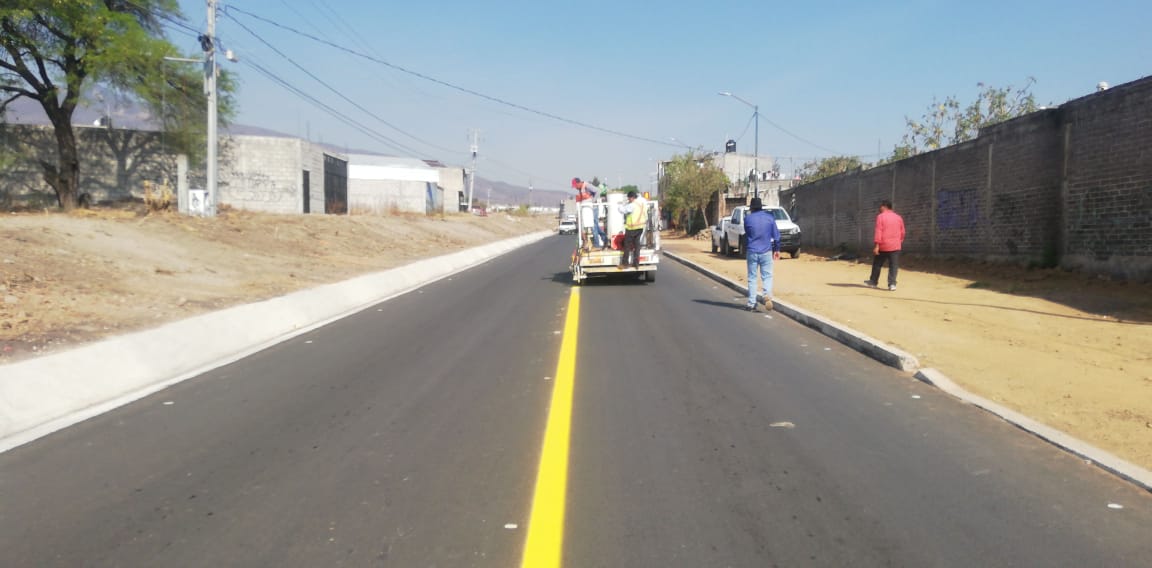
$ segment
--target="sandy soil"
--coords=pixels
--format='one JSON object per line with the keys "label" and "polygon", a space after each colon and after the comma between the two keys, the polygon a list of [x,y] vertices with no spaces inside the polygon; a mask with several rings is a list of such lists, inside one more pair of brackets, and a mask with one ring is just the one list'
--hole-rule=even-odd
{"label": "sandy soil", "polygon": [[228,210],[214,220],[126,210],[95,210],[68,214],[11,214],[0,216],[0,364],[129,331],[153,327],[162,323],[376,271],[518,235],[554,228],[555,218],[497,215],[478,217],[468,215],[361,217],[267,215]]}
{"label": "sandy soil", "polygon": [[[233,305],[260,300],[512,236],[555,227],[555,219],[506,216],[390,217],[281,216],[229,211],[212,220],[132,211],[97,210],[72,214],[8,214],[0,217],[0,364]],[[924,366],[935,367],[972,392],[1001,403],[1152,470],[1152,286],[1111,282],[1053,270],[1025,271],[989,265],[934,263],[907,258],[897,293],[863,287],[869,266],[843,261],[832,262],[806,251],[799,259],[782,259],[776,269],[776,296],[915,354]],[[743,260],[710,254],[708,241],[665,236],[666,248],[740,281],[745,277]]]}
{"label": "sandy soil", "polygon": [[[937,369],[971,392],[999,403],[1152,470],[1152,286],[1102,280],[1056,270],[1036,270],[972,263],[950,263],[911,258],[904,259],[896,292],[865,287],[872,258],[859,261],[829,261],[832,252],[804,251],[798,259],[783,258],[774,268],[775,297],[822,315],[915,355],[923,366]],[[710,254],[710,240],[664,238],[665,248],[742,283],[747,278],[744,260]],[[880,282],[886,282],[886,268]]]}

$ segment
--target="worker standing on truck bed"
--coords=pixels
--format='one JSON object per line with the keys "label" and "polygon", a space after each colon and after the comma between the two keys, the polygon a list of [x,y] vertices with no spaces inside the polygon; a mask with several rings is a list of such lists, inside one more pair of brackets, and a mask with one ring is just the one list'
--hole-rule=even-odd
{"label": "worker standing on truck bed", "polygon": [[600,223],[600,205],[596,186],[577,177],[572,179],[572,187],[578,191],[576,199],[578,203],[585,200],[591,199],[594,204],[591,209],[592,220],[591,224],[591,228],[593,235],[593,246],[602,250],[606,249],[608,245],[608,241],[606,233]]}
{"label": "worker standing on truck bed", "polygon": [[640,239],[647,221],[647,203],[643,198],[639,198],[636,190],[630,190],[627,194],[627,203],[620,206],[619,211],[625,215],[625,236],[619,268],[624,269],[628,267],[638,268],[640,259]]}

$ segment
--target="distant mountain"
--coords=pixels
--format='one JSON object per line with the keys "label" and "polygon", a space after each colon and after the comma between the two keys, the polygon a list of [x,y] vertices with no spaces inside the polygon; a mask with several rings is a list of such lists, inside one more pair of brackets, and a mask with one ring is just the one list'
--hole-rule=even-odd
{"label": "distant mountain", "polygon": [[[557,205],[563,200],[571,197],[574,192],[569,192],[561,190],[534,188],[530,191],[528,187],[511,184],[506,182],[489,180],[477,175],[473,195],[473,199],[481,204],[490,199],[493,205],[510,206],[515,206],[529,203],[529,196],[531,192],[531,205],[548,207]],[[487,191],[491,190],[490,197]]]}

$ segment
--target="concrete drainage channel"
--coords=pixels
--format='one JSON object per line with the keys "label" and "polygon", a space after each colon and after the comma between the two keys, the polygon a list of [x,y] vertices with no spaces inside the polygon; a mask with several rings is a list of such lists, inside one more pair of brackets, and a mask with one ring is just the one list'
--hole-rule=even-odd
{"label": "concrete drainage channel", "polygon": [[[1152,491],[1152,472],[1053,428],[1046,426],[1015,411],[966,391],[936,369],[922,367],[914,356],[840,324],[773,298],[773,310],[840,342],[884,364],[913,374],[916,379],[938,388],[957,399],[991,413],[1012,424],[1119,477],[1136,484],[1148,491]],[[664,256],[682,264],[737,292],[746,293],[747,284],[737,282],[672,253],[662,251]]]}
{"label": "concrete drainage channel", "polygon": [[337,283],[291,293],[280,297],[197,316],[152,329],[120,336],[55,354],[0,366],[0,452],[6,451],[239,359],[382,302],[555,234],[551,230],[500,241]]}

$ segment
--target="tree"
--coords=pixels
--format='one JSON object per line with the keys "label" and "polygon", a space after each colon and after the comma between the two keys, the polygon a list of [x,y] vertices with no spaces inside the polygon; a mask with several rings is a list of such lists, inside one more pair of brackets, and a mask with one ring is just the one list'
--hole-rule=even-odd
{"label": "tree", "polygon": [[[661,198],[665,208],[675,217],[680,213],[688,213],[690,220],[694,213],[698,212],[702,220],[705,215],[705,209],[715,192],[725,190],[729,182],[727,176],[710,160],[696,154],[690,149],[686,154],[673,156],[672,160],[665,165],[665,175],[661,180]],[[690,221],[685,230],[691,232],[692,226]]]}
{"label": "tree", "polygon": [[637,185],[625,185],[618,188],[617,187],[617,191],[625,193],[629,191],[635,191],[639,194],[641,193]]}
{"label": "tree", "polygon": [[1011,86],[1000,88],[978,83],[980,90],[975,100],[965,106],[951,95],[941,102],[934,99],[927,111],[918,121],[906,117],[907,130],[900,145],[896,146],[888,161],[893,161],[976,138],[980,129],[1004,121],[1036,111],[1037,107],[1034,95],[1029,91],[1036,80],[1030,77],[1022,87],[1016,88]]}
{"label": "tree", "polygon": [[[161,20],[182,20],[176,0],[8,0],[0,11],[0,110],[21,96],[36,100],[42,107],[53,128],[57,153],[55,162],[39,159],[46,182],[54,189],[59,207],[69,210],[76,206],[79,192],[80,168],[76,133],[72,125],[73,115],[87,89],[98,83],[115,91],[132,94],[154,109],[152,114],[162,117],[167,128],[179,123],[193,124],[196,116],[202,116],[203,98],[188,95],[200,91],[195,69],[174,68],[162,58],[182,55],[164,36]],[[187,144],[186,136],[174,136],[177,145]],[[200,106],[189,111],[189,104],[195,105],[198,98]],[[223,90],[232,86],[225,78]],[[187,120],[169,118],[183,115]]]}
{"label": "tree", "polygon": [[835,156],[805,163],[801,168],[800,173],[801,178],[805,181],[813,181],[868,166],[857,157],[853,156]]}

